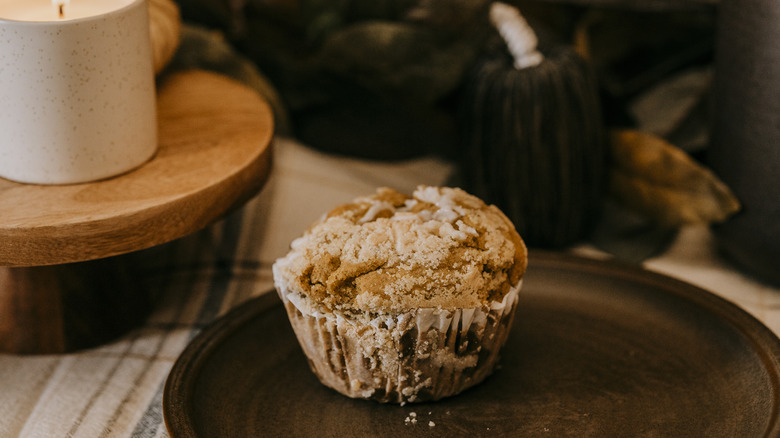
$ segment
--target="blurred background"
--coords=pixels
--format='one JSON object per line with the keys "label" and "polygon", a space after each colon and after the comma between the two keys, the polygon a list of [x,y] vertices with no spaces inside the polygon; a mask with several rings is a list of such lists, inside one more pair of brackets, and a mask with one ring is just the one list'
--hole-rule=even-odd
{"label": "blurred background", "polygon": [[[752,59],[779,64],[761,53],[761,45],[775,38],[771,34],[778,7],[772,1],[664,0],[519,0],[503,3],[516,9],[535,36],[526,42],[539,49],[541,64],[515,69],[507,33],[519,33],[517,23],[500,24],[490,17],[494,2],[453,0],[177,0],[184,24],[181,45],[169,69],[195,67],[213,69],[253,85],[274,106],[278,133],[331,155],[391,162],[431,155],[452,162],[457,170],[448,183],[462,187],[505,210],[532,247],[563,248],[585,242],[620,258],[637,263],[663,251],[683,225],[716,226],[746,212],[761,211],[762,219],[738,227],[766,232],[724,232],[727,251],[738,260],[759,252],[765,261],[778,253],[777,205],[769,199],[780,198],[773,172],[751,178],[756,162],[780,162],[770,134],[751,156],[742,139],[756,137],[754,128],[734,127],[735,135],[718,131],[719,125],[738,125],[726,96],[742,95],[743,77],[721,79],[721,104],[715,99],[717,34],[727,34],[730,53],[747,53],[737,63],[750,64]],[[713,158],[711,143],[713,128],[724,140]],[[759,64],[751,66],[753,78],[774,75]],[[738,170],[733,164],[735,151],[755,161],[745,161]],[[770,278],[776,267],[772,264],[757,269]],[[770,193],[754,195],[756,184],[770,187]],[[741,244],[748,239],[750,249],[728,250]],[[743,261],[749,267],[761,262]]]}

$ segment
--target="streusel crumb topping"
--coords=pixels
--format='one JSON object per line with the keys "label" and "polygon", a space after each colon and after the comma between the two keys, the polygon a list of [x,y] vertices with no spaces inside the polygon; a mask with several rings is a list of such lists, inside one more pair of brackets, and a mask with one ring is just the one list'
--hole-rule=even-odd
{"label": "streusel crumb topping", "polygon": [[526,269],[527,257],[526,247],[509,219],[497,208],[457,188],[420,186],[410,197],[387,188],[380,188],[374,195],[361,198],[333,210],[292,243],[289,254],[276,262],[276,270],[291,292],[299,294],[317,311],[323,312],[384,314],[418,308],[477,308],[502,299],[512,286],[517,285]]}

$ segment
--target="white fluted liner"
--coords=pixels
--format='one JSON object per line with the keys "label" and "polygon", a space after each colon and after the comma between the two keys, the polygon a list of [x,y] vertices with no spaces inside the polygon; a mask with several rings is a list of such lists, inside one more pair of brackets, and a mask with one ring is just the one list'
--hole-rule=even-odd
{"label": "white fluted liner", "polygon": [[335,314],[324,314],[312,311],[305,298],[289,290],[277,281],[277,290],[284,303],[289,319],[312,370],[323,384],[349,397],[371,399],[382,402],[399,403],[436,400],[456,394],[480,382],[492,373],[499,358],[500,349],[506,342],[512,323],[522,282],[508,292],[502,302],[496,302],[482,308],[449,310],[434,308],[420,308],[392,315],[385,315],[366,322]]}

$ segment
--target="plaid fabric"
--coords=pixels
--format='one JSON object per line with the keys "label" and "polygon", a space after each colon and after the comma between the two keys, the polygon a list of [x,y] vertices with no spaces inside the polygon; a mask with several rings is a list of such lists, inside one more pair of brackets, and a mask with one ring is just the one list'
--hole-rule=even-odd
{"label": "plaid fabric", "polygon": [[[337,158],[318,153],[287,139],[277,139],[273,175],[259,195],[238,211],[203,231],[161,246],[129,255],[147,273],[138,279],[139,286],[153,292],[157,298],[154,312],[145,324],[110,344],[72,354],[49,356],[0,355],[0,437],[167,437],[162,412],[162,393],[165,380],[175,360],[188,343],[204,326],[239,304],[272,289],[271,265],[276,258],[286,253],[289,243],[322,213],[339,204],[374,191],[377,186],[390,186],[409,193],[418,184],[445,184],[453,169],[447,164],[431,158],[392,164]],[[646,267],[683,279],[726,297],[751,312],[776,332],[780,334],[780,290],[751,281],[717,258],[711,235],[706,227],[683,228],[677,241],[663,256],[647,261]]]}

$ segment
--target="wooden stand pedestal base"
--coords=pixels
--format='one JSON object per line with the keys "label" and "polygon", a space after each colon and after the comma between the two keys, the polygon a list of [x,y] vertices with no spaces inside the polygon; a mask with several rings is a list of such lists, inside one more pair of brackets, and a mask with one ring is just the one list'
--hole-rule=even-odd
{"label": "wooden stand pedestal base", "polygon": [[146,290],[138,290],[126,257],[119,256],[105,259],[61,265],[30,267],[0,267],[0,351],[11,353],[27,354],[32,353],[40,354],[61,353],[91,347],[111,340],[139,325],[148,314],[151,307],[151,298]]}
{"label": "wooden stand pedestal base", "polygon": [[203,228],[244,203],[258,192],[267,179],[271,166],[273,119],[270,107],[255,91],[239,83],[212,73],[193,71],[169,76],[160,81],[158,94],[159,150],[154,158],[134,171],[110,179],[83,184],[56,186],[25,185],[0,178],[0,351],[19,353],[53,353],[70,351],[101,343],[114,337],[139,323],[148,309],[148,291],[142,290],[129,274],[124,255],[174,240]]}

